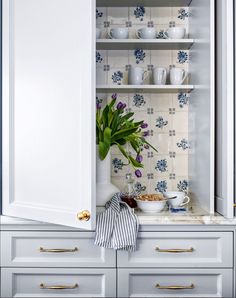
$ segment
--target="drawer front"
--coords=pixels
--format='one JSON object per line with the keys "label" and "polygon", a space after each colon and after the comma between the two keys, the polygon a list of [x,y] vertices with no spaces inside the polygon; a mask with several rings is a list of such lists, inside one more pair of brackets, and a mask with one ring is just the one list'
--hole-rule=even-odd
{"label": "drawer front", "polygon": [[136,252],[130,252],[118,251],[117,263],[119,267],[197,267],[204,267],[208,268],[213,267],[224,267],[233,268],[233,236],[232,232],[140,232],[137,241],[138,247]]}
{"label": "drawer front", "polygon": [[5,267],[80,267],[116,267],[116,256],[115,251],[99,247],[94,245],[94,232],[30,232],[4,231],[2,233],[1,250],[2,266]]}
{"label": "drawer front", "polygon": [[116,273],[115,269],[54,269],[50,268],[46,269],[40,268],[33,269],[29,268],[4,268],[2,271],[2,280],[1,297],[116,297]]}
{"label": "drawer front", "polygon": [[118,269],[118,297],[193,297],[233,297],[233,269]]}

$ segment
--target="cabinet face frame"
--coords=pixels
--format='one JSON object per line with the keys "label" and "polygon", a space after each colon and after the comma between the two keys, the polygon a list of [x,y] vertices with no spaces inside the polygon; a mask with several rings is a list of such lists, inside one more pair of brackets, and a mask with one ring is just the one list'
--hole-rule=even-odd
{"label": "cabinet face frame", "polygon": [[[80,1],[72,0],[35,0],[33,4],[31,0],[3,0],[3,61],[2,65],[3,87],[2,95],[3,115],[3,195],[2,212],[6,215],[65,225],[78,228],[91,229],[95,228],[96,208],[95,192],[96,188],[95,167],[95,40],[95,0]],[[78,221],[77,214],[84,210],[88,210],[91,216],[89,221]],[[83,34],[85,26],[87,35]],[[80,26],[81,22],[85,25]]]}

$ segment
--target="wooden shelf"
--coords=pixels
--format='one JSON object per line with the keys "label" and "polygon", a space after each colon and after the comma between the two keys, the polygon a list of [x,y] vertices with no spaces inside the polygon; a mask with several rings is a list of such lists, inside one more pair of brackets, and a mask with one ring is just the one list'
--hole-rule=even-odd
{"label": "wooden shelf", "polygon": [[135,92],[142,93],[171,93],[184,92],[189,93],[194,89],[194,85],[100,85],[96,87],[97,92],[100,93],[116,93],[114,92],[121,93],[137,93]]}
{"label": "wooden shelf", "polygon": [[182,7],[189,6],[192,1],[193,0],[97,0],[96,2],[96,6],[99,7],[134,7],[142,5],[145,7]]}
{"label": "wooden shelf", "polygon": [[96,44],[97,50],[132,50],[138,48],[142,49],[159,50],[186,50],[190,49],[194,42],[194,39],[97,39]]}

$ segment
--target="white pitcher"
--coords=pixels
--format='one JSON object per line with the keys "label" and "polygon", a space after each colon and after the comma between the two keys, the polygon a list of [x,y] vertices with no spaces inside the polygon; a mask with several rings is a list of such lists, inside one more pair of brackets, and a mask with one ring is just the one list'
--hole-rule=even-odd
{"label": "white pitcher", "polygon": [[157,67],[153,69],[153,83],[156,85],[164,85],[166,84],[167,72],[166,68],[161,67]]}
{"label": "white pitcher", "polygon": [[142,68],[141,67],[131,66],[128,73],[128,81],[130,85],[142,85],[145,79],[146,79],[148,75],[148,71],[146,71]]}
{"label": "white pitcher", "polygon": [[188,74],[188,72],[183,69],[174,67],[173,66],[170,70],[170,84],[173,85],[179,85],[183,84],[184,80],[187,78]]}

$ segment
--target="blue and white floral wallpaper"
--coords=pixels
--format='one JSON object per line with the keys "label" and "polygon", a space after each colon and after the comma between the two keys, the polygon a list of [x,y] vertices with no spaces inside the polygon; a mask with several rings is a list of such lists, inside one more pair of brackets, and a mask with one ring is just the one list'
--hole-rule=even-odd
{"label": "blue and white floral wallpaper", "polygon": [[[126,105],[126,112],[133,111],[137,120],[144,120],[148,125],[148,140],[158,149],[158,153],[154,152],[151,148],[145,149],[144,147],[142,154],[145,167],[142,171],[142,177],[136,178],[135,187],[139,192],[146,192],[153,193],[173,190],[188,191],[189,184],[188,171],[188,157],[190,145],[188,141],[188,107],[191,100],[190,95],[185,93],[169,94],[156,94],[136,93],[134,94],[118,94],[118,101],[123,101]],[[150,74],[144,83],[148,84],[152,83],[152,68],[157,66],[169,68],[170,65],[175,65],[188,71],[189,60],[191,59],[187,50],[146,50],[138,48],[134,50],[97,50],[96,54],[97,76],[97,84],[127,84],[128,76],[128,70],[131,64],[143,67]],[[111,7],[105,8],[101,7],[97,8],[96,14],[97,26],[102,29],[102,38],[107,38],[107,33],[111,28],[120,27],[129,27],[130,38],[136,38],[136,30],[146,26],[155,27],[158,34],[158,38],[164,38],[164,32],[168,29],[170,21],[174,21],[177,26],[185,26],[188,35],[188,21],[190,16],[187,7],[147,7],[140,6],[136,7]],[[123,187],[126,173],[133,172],[132,168],[126,165],[122,156],[117,149],[112,148],[112,180],[119,188]],[[111,94],[97,94],[97,101],[99,105],[111,99]]]}

